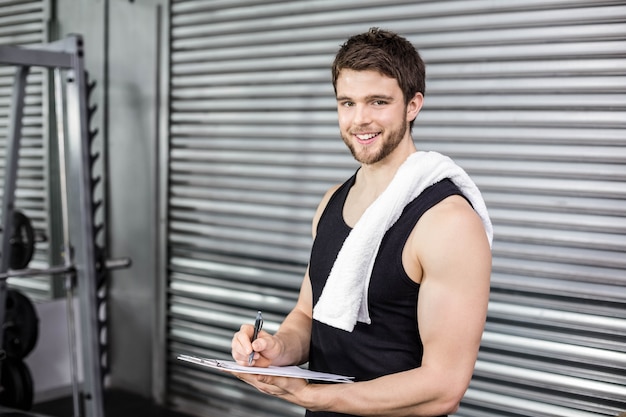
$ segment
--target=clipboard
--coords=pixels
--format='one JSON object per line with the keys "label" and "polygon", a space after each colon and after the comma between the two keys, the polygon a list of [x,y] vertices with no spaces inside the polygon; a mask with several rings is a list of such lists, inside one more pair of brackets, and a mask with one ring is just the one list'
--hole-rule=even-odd
{"label": "clipboard", "polygon": [[354,378],[352,377],[313,371],[301,368],[297,366],[287,366],[275,367],[277,366],[261,367],[243,366],[239,365],[235,362],[218,359],[211,359],[181,354],[176,359],[225,372],[236,373],[243,373],[298,378],[314,381],[319,381],[341,383],[352,383]]}

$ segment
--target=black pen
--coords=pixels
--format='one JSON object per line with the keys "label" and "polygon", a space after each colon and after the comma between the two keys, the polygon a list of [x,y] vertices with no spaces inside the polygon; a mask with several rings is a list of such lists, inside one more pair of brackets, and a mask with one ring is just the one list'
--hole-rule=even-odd
{"label": "black pen", "polygon": [[[258,311],[257,314],[255,321],[254,328],[254,332],[251,341],[252,343],[257,338],[259,333],[262,328],[263,324],[263,320],[261,311]],[[249,356],[248,363],[248,365],[251,365],[253,361],[255,352],[254,353],[254,349]]]}

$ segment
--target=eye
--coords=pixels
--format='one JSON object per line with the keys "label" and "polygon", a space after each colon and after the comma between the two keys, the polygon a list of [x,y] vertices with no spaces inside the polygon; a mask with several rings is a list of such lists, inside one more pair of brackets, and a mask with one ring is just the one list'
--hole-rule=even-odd
{"label": "eye", "polygon": [[373,105],[378,106],[386,105],[387,103],[386,101],[382,100],[375,100],[374,102],[373,100]]}
{"label": "eye", "polygon": [[344,101],[339,104],[343,107],[351,107],[355,104],[353,102],[349,101]]}

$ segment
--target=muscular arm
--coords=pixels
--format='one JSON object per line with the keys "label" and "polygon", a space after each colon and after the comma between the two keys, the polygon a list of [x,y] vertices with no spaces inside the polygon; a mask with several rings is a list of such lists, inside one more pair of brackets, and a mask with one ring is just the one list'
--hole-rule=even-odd
{"label": "muscular arm", "polygon": [[[250,341],[253,331],[252,325],[242,325],[240,331],[235,334],[232,341],[232,357],[241,365],[248,365],[248,355],[253,351],[257,352],[254,356],[254,365],[264,367],[271,366],[299,365],[308,361],[312,322],[312,290],[307,268],[300,290],[298,301],[292,310],[285,319],[274,336],[264,331],[260,333],[258,338],[252,345]],[[339,186],[335,186],[326,193],[318,206],[312,222],[312,235],[315,237],[318,222],[330,198]]]}
{"label": "muscular arm", "polygon": [[[298,300],[296,305],[283,322],[275,336],[281,344],[281,355],[270,363],[276,366],[300,364],[308,361],[312,322],[312,290],[307,267],[307,271],[301,286]],[[312,235],[315,239],[317,225],[322,214],[331,196],[339,186],[335,186],[326,192],[317,209],[312,221]]]}
{"label": "muscular arm", "polygon": [[459,197],[451,197],[427,212],[418,223],[407,245],[409,260],[422,276],[418,307],[418,323],[424,347],[423,363],[420,368],[389,375],[370,381],[351,384],[321,385],[259,376],[254,383],[261,390],[313,410],[325,410],[364,416],[432,416],[454,412],[466,390],[472,375],[486,316],[488,299],[491,256],[486,236],[479,218],[467,203]]}
{"label": "muscular arm", "polygon": [[237,363],[244,366],[249,365],[248,360],[250,353],[254,350],[252,365],[262,367],[273,366],[298,365],[307,361],[308,357],[312,320],[312,309],[311,305],[312,293],[307,271],[301,287],[299,298],[296,305],[284,320],[276,334],[272,335],[264,331],[260,332],[257,339],[252,343],[253,326],[246,324],[242,325],[239,331],[232,338],[232,355]]}
{"label": "muscular arm", "polygon": [[301,287],[298,301],[296,305],[283,322],[274,337],[278,340],[281,346],[281,354],[270,364],[277,366],[300,364],[305,363],[308,359],[312,320],[312,309],[311,305],[312,291],[307,271]]}

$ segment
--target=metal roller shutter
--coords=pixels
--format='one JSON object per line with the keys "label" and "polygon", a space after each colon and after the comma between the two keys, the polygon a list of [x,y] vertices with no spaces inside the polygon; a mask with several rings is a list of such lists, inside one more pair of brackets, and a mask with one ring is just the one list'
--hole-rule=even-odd
{"label": "metal roller shutter", "polygon": [[301,416],[302,410],[260,395],[228,376],[195,369],[175,360],[177,353],[229,358],[231,336],[242,322],[251,322],[257,309],[266,312],[266,328],[273,332],[294,303],[308,258],[311,216],[325,189],[349,176],[356,166],[339,138],[329,68],[337,48],[348,36],[376,25],[405,35],[418,46],[426,62],[428,75],[426,103],[413,131],[418,148],[447,153],[470,173],[484,193],[495,227],[492,291],[488,320],[476,372],[457,416],[612,416],[626,409],[626,98],[626,4],[622,1],[525,0],[502,2],[479,0],[449,1],[210,1],[190,0],[171,3],[171,99],[168,206],[168,401],[177,407],[200,415]]}
{"label": "metal roller shutter", "polygon": [[[45,83],[43,69],[32,68],[27,80],[26,94],[16,196],[16,208],[26,214],[30,219],[38,235],[42,236],[48,233],[47,187],[46,160],[47,145],[44,140],[47,136],[47,126],[43,116],[44,112]],[[17,0],[0,2],[0,45],[37,45],[47,41],[46,23],[48,18],[49,4],[47,0]],[[16,69],[12,66],[0,66],[0,187],[4,188],[6,146],[11,112],[14,77]],[[9,285],[22,290],[35,300],[48,299],[51,295],[51,278],[15,278],[8,280]],[[44,241],[37,241],[35,254],[29,266],[43,269],[49,265],[48,254],[48,244]]]}

